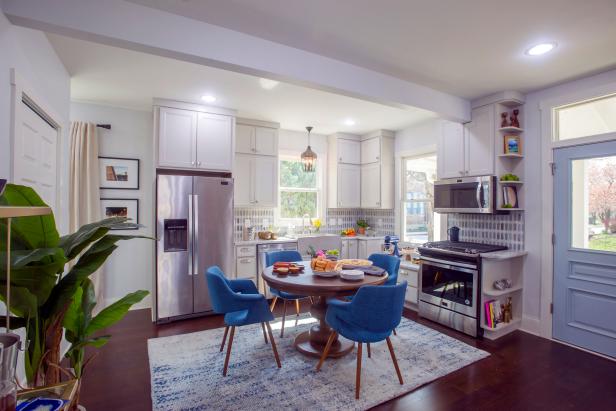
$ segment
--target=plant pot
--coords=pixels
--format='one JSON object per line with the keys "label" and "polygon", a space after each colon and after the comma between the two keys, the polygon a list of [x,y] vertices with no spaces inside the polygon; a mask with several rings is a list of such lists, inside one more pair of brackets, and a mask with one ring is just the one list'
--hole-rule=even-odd
{"label": "plant pot", "polygon": [[360,235],[365,235],[366,231],[366,228],[364,227],[360,227],[359,226],[358,231]]}

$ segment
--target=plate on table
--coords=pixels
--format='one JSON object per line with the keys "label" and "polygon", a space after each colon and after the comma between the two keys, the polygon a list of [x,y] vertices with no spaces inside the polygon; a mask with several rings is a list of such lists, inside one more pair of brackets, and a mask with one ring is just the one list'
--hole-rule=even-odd
{"label": "plate on table", "polygon": [[338,272],[332,271],[313,271],[313,274],[320,277],[329,278],[337,277],[339,274]]}
{"label": "plate on table", "polygon": [[342,270],[340,273],[340,277],[343,279],[353,281],[360,281],[364,279],[364,272],[360,270]]}
{"label": "plate on table", "polygon": [[344,265],[342,268],[345,270],[357,270],[361,271],[367,275],[380,276],[382,276],[386,274],[386,270],[377,266],[360,266],[348,265]]}

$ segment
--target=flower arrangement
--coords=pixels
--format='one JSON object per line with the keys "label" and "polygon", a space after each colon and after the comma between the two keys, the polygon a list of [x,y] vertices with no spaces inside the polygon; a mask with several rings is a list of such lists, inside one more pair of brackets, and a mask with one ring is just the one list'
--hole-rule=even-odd
{"label": "flower arrangement", "polygon": [[312,224],[315,230],[315,232],[319,232],[322,225],[322,223],[321,219],[315,218],[317,219],[312,220]]}

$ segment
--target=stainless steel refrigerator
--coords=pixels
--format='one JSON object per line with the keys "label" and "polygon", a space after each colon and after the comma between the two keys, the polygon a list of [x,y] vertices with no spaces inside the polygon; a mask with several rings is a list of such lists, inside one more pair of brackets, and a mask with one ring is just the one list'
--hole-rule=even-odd
{"label": "stainless steel refrigerator", "polygon": [[155,321],[162,322],[212,312],[211,303],[204,272],[210,265],[217,265],[226,273],[231,273],[233,260],[233,180],[229,178],[190,175],[158,174],[156,187],[157,199],[157,220],[156,229],[157,241],[156,310]]}

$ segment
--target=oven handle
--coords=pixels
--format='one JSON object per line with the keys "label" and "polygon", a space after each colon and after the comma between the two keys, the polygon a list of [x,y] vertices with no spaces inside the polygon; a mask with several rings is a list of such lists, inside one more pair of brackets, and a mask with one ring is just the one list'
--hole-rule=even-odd
{"label": "oven handle", "polygon": [[477,267],[473,265],[455,262],[455,263],[446,264],[441,260],[423,256],[421,256],[420,259],[422,261],[426,261],[425,264],[430,265],[437,266],[442,268],[451,269],[464,272],[473,273],[478,273]]}

